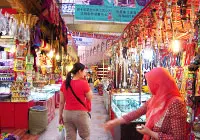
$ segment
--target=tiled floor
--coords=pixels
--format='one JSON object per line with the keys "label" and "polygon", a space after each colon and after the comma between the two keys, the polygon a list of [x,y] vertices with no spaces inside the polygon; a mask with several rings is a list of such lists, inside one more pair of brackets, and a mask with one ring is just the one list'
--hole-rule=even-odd
{"label": "tiled floor", "polygon": [[[92,110],[91,115],[92,113],[91,126],[91,139],[89,140],[112,140],[112,139],[109,133],[105,132],[103,128],[102,129],[102,124],[108,119],[108,115],[104,106],[103,100],[103,96],[98,96],[100,95],[95,94],[92,101]],[[58,108],[56,111],[56,115],[52,122],[49,125],[47,129],[44,133],[40,135],[39,140],[59,140],[58,136],[59,134],[57,127],[58,127]],[[80,140],[80,138],[77,139]]]}

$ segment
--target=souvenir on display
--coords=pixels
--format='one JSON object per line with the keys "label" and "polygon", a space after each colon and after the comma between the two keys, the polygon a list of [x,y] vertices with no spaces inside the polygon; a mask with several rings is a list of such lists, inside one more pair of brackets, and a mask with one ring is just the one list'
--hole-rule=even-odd
{"label": "souvenir on display", "polygon": [[186,54],[185,59],[185,65],[190,65],[191,60],[192,62],[192,58],[194,58],[195,54],[195,45],[196,47],[195,43],[190,43],[192,44],[186,44],[185,47]]}
{"label": "souvenir on display", "polygon": [[39,24],[38,22],[35,26],[34,36],[33,45],[34,48],[39,48],[41,45],[41,30],[39,26]]}
{"label": "souvenir on display", "polygon": [[30,94],[30,88],[29,83],[25,83],[22,81],[15,81],[17,82],[13,82],[13,84],[11,86],[12,97],[11,100],[13,102],[27,102]]}
{"label": "souvenir on display", "polygon": [[165,29],[167,30],[171,30],[172,28],[172,23],[171,19],[172,13],[172,0],[166,0],[166,5],[167,9],[166,7],[165,20]]}
{"label": "souvenir on display", "polygon": [[182,95],[184,95],[185,98],[186,94],[186,83],[188,75],[188,69],[186,65],[184,68],[183,66],[183,75],[181,81],[181,86],[180,91]]}
{"label": "souvenir on display", "polygon": [[34,57],[31,55],[27,55],[26,58],[26,64],[32,64],[33,66],[34,62]]}
{"label": "souvenir on display", "polygon": [[178,6],[180,6],[180,12],[181,18],[182,20],[186,20],[187,16],[186,18],[186,14],[187,10],[186,12],[187,8],[187,0],[178,0],[177,3]]}
{"label": "souvenir on display", "polygon": [[25,39],[24,33],[25,35],[24,25],[25,24],[21,23],[18,29],[18,36],[17,34],[18,38],[17,39],[21,41],[24,41]]}
{"label": "souvenir on display", "polygon": [[11,36],[16,37],[17,31],[17,23],[16,19],[15,19],[12,17],[10,17],[9,20],[9,36]]}
{"label": "souvenir on display", "polygon": [[14,71],[25,71],[25,61],[24,60],[16,59],[14,63]]}
{"label": "souvenir on display", "polygon": [[194,76],[194,72],[190,72],[189,71],[188,76],[186,83],[186,90],[188,91],[186,91],[188,95],[193,95],[194,93],[194,83],[195,81]]}
{"label": "souvenir on display", "polygon": [[195,96],[200,96],[200,69],[198,69],[196,73],[196,79],[195,92]]}
{"label": "souvenir on display", "polygon": [[179,89],[180,90],[181,89],[181,85],[183,77],[183,68],[182,67],[178,67],[174,70],[176,71],[175,74],[176,72],[175,76],[176,82]]}
{"label": "souvenir on display", "polygon": [[16,58],[21,58],[25,59],[25,57],[27,54],[27,46],[25,45],[17,45],[16,50]]}

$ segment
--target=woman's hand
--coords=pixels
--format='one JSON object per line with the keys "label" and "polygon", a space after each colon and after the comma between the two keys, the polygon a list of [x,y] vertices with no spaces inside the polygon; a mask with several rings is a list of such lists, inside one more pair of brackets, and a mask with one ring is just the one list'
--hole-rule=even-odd
{"label": "woman's hand", "polygon": [[125,120],[123,118],[119,118],[117,119],[111,120],[104,124],[104,129],[107,131],[111,130],[112,128],[118,125],[125,123]]}
{"label": "woman's hand", "polygon": [[[144,135],[148,135],[153,138],[157,140],[158,140],[158,133],[153,131],[144,125],[143,124],[141,125],[137,125],[136,130],[140,133]],[[139,126],[139,127],[138,128],[138,126]]]}
{"label": "woman's hand", "polygon": [[104,124],[104,129],[107,131],[111,130],[111,129],[117,125],[117,121],[115,120],[111,120],[107,122]]}
{"label": "woman's hand", "polygon": [[59,124],[64,124],[63,116],[61,114],[59,117]]}
{"label": "woman's hand", "polygon": [[[142,125],[137,125],[136,130],[140,133],[144,135],[149,135],[150,137],[151,130],[147,127],[145,125],[141,124]],[[139,126],[142,128],[137,128]]]}

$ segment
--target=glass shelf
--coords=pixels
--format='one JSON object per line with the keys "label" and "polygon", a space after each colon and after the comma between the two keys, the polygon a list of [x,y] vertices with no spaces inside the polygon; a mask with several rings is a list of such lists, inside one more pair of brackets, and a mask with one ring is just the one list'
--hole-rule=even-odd
{"label": "glass shelf", "polygon": [[[140,106],[139,99],[139,93],[127,93],[123,94],[113,94],[112,97],[111,107],[113,111],[118,118],[128,113],[129,112],[130,112],[139,108],[142,104]],[[148,94],[142,94],[141,97],[142,102],[144,102],[150,98],[152,96]],[[145,122],[146,118],[144,115],[139,118],[135,120],[132,121],[134,122]]]}

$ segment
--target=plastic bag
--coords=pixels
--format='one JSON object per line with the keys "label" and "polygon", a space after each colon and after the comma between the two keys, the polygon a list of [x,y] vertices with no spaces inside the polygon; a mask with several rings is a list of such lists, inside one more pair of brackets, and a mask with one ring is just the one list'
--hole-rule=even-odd
{"label": "plastic bag", "polygon": [[58,127],[59,131],[58,140],[66,140],[66,131],[64,125],[61,125]]}

